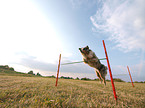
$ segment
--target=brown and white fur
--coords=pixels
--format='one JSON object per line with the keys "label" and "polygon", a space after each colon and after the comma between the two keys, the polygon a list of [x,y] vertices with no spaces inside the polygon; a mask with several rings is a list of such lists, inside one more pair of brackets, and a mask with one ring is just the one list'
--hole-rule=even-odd
{"label": "brown and white fur", "polygon": [[105,65],[101,64],[100,60],[98,58],[92,50],[88,48],[90,47],[87,46],[83,48],[79,48],[80,51],[83,57],[84,62],[90,66],[96,69],[95,70],[95,71],[97,75],[101,82],[102,82],[102,79],[103,81],[106,86],[106,82],[105,77],[107,73],[107,67]]}

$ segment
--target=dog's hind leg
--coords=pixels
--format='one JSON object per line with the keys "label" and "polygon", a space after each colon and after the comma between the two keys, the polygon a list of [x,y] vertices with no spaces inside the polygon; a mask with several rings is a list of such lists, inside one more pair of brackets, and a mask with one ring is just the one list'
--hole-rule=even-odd
{"label": "dog's hind leg", "polygon": [[105,77],[102,77],[104,85],[106,85],[106,82]]}
{"label": "dog's hind leg", "polygon": [[103,81],[104,85],[106,85],[106,81],[105,76],[104,74],[101,74],[101,77]]}
{"label": "dog's hind leg", "polygon": [[107,73],[107,67],[105,66],[103,66],[101,70],[100,68],[101,79],[102,78],[104,85],[106,85],[106,81],[105,77]]}
{"label": "dog's hind leg", "polygon": [[99,72],[97,72],[99,71],[95,69],[96,74],[101,82],[102,84],[102,79]]}

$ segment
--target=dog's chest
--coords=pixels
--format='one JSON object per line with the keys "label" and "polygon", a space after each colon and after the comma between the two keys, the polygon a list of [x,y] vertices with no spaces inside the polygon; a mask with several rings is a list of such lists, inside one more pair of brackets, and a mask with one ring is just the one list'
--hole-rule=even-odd
{"label": "dog's chest", "polygon": [[95,54],[91,51],[90,50],[89,54],[88,54],[84,56],[86,60],[87,59],[92,59],[94,55]]}
{"label": "dog's chest", "polygon": [[100,63],[97,57],[94,52],[91,51],[90,53],[84,56],[83,57],[87,64],[92,67],[97,68],[100,64]]}

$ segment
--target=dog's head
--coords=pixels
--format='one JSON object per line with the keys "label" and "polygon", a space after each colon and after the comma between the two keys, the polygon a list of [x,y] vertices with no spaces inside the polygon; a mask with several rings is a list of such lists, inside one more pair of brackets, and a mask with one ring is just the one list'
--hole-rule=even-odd
{"label": "dog's head", "polygon": [[89,54],[90,50],[91,51],[87,45],[86,47],[80,48],[79,49],[82,54],[85,55]]}

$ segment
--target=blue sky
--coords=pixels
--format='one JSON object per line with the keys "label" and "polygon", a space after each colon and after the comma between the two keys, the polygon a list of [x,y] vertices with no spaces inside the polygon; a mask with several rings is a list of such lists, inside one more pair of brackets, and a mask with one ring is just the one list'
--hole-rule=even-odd
{"label": "blue sky", "polygon": [[[145,81],[145,41],[145,6],[144,8],[145,0],[118,0],[120,1],[112,0],[60,0],[62,1],[54,0],[6,0],[4,1],[0,0],[0,36],[1,40],[0,44],[1,48],[0,65],[8,65],[14,67],[16,71],[27,72],[33,69],[34,73],[38,72],[43,75],[56,75],[57,68],[59,55],[61,52],[62,56],[62,60],[61,63],[76,61],[81,61],[82,57],[78,49],[79,47],[83,47],[87,45],[94,51],[99,58],[104,58],[105,55],[103,47],[102,40],[105,40],[106,45],[114,78],[120,78],[126,81],[130,81],[126,66],[129,65],[133,79],[133,80],[140,81]],[[96,78],[96,75],[93,69],[85,64],[81,63],[77,64],[61,66],[60,76],[68,76],[76,78],[77,77],[81,78],[83,77]],[[107,65],[106,61],[100,61],[104,64]],[[108,71],[107,79],[110,79]]]}

